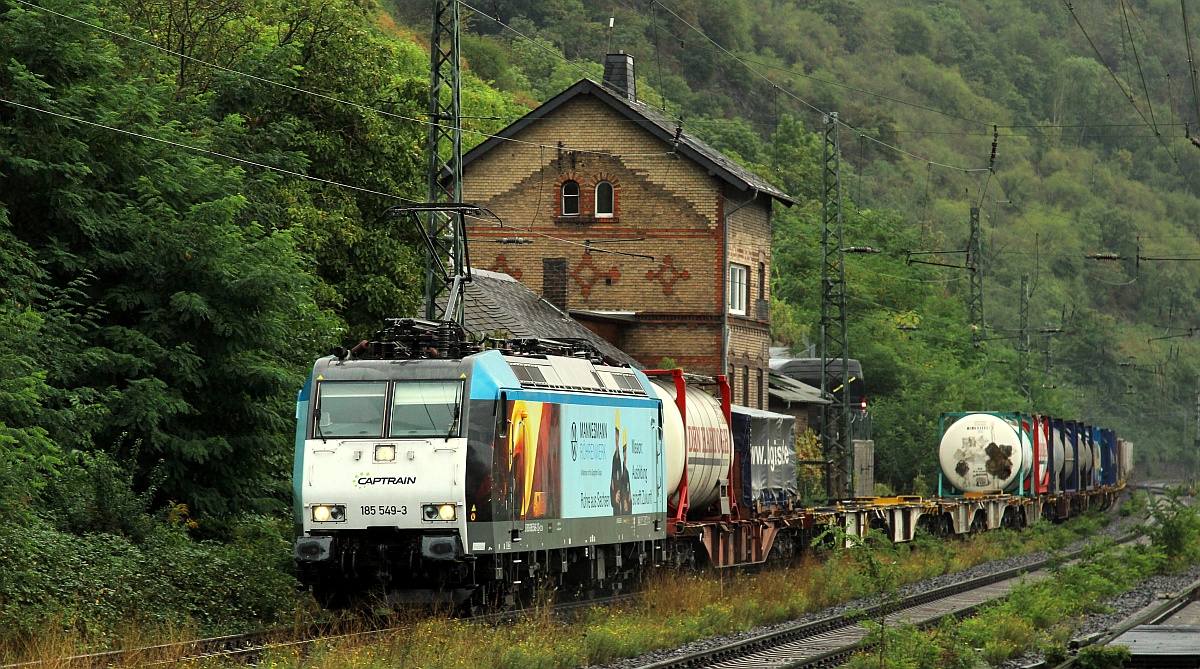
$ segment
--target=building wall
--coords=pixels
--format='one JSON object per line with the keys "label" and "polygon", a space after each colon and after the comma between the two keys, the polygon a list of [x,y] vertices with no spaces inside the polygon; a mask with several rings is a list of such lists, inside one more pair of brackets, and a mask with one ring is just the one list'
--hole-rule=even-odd
{"label": "building wall", "polygon": [[769,372],[770,321],[769,317],[771,224],[770,219],[770,200],[763,195],[756,198],[739,193],[726,198],[729,224],[729,262],[747,267],[748,280],[745,315],[729,315],[729,365],[737,373],[730,376],[734,378],[735,402],[766,409],[768,405],[766,385]]}
{"label": "building wall", "polygon": [[[762,262],[767,284],[770,276],[770,198],[752,199],[725,184],[630,118],[591,95],[579,95],[521,130],[509,141],[497,145],[464,167],[464,200],[487,207],[505,223],[469,220],[468,233],[473,266],[508,273],[563,308],[637,312],[637,324],[624,327],[619,338],[623,349],[649,367],[657,367],[668,357],[690,372],[709,375],[720,373],[721,330],[726,308],[723,224],[726,212],[731,212],[729,260],[754,268],[747,318],[730,317],[730,360],[739,370],[733,378],[734,402],[766,407],[757,379],[768,375],[769,313],[755,310],[760,296],[757,271]],[[602,179],[614,184],[614,216],[610,219],[594,217],[594,185]],[[580,215],[561,216],[561,184],[570,178],[580,184]],[[744,387],[747,376],[751,383],[748,396]]]}

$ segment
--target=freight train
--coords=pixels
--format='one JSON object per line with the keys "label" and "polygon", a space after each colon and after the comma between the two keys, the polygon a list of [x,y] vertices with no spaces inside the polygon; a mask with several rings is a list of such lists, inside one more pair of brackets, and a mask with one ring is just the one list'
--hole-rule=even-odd
{"label": "freight train", "polygon": [[1062,518],[1092,506],[1111,504],[1129,472],[1130,446],[1111,433],[1074,422],[1017,414],[947,415],[942,443],[943,479],[939,497],[860,498],[808,509],[797,501],[793,418],[731,405],[727,379],[691,377],[678,370],[645,371],[609,364],[583,341],[506,340],[485,351],[468,340],[454,323],[393,318],[374,340],[318,360],[298,397],[294,469],[295,553],[301,579],[327,602],[365,592],[389,602],[446,602],[466,607],[511,605],[527,598],[542,583],[583,598],[619,593],[651,566],[745,566],[790,556],[835,522],[854,534],[882,528],[894,541],[910,541],[919,527],[940,535],[1023,525],[1042,517]]}

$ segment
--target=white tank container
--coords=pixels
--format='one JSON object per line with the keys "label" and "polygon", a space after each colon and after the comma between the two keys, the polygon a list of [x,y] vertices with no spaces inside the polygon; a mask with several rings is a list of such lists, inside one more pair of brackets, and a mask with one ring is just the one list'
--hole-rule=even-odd
{"label": "white tank container", "polygon": [[[701,511],[715,503],[720,497],[720,483],[728,479],[732,462],[732,435],[718,400],[698,388],[687,387],[685,394],[686,418],[685,439],[681,440],[676,436],[673,441],[664,428],[664,444],[668,465],[667,472],[670,477],[672,457],[685,462],[688,482],[689,508],[693,511]],[[664,418],[664,426],[675,420],[682,426],[685,420],[680,417],[675,403],[676,393],[674,383],[651,379],[663,401],[664,415],[674,412],[674,418]],[[675,486],[668,486],[669,499],[676,504],[680,478],[675,478]]]}
{"label": "white tank container", "polygon": [[1075,486],[1077,465],[1076,456],[1076,450],[1068,438],[1067,431],[1065,427],[1056,434],[1056,440],[1062,443],[1063,449],[1063,467],[1061,473],[1063,490]]}
{"label": "white tank container", "polygon": [[1049,427],[1049,420],[1047,420],[1047,425],[1052,435],[1053,462],[1054,468],[1052,475],[1056,480],[1063,475],[1066,465],[1065,459],[1066,455],[1065,443],[1061,431],[1053,429]]}
{"label": "white tank container", "polygon": [[1033,450],[1032,441],[1029,434],[1023,430],[1018,426],[1013,426],[1020,436],[1022,456],[1019,474],[1009,485],[1005,490],[1010,491],[1017,489],[1023,481],[1029,477],[1033,462]]}
{"label": "white tank container", "polygon": [[1047,420],[1041,416],[1036,416],[1032,418],[1031,428],[1036,437],[1036,441],[1038,445],[1037,466],[1034,475],[1036,481],[1040,486],[1049,482],[1049,452],[1053,447],[1050,440]]}
{"label": "white tank container", "polygon": [[940,441],[939,458],[944,477],[957,489],[963,492],[979,492],[987,490],[1004,490],[1013,485],[1021,471],[1024,448],[1018,433],[1005,419],[989,414],[971,414],[961,418],[947,428]]}
{"label": "white tank container", "polygon": [[1081,425],[1077,432],[1078,453],[1077,454],[1077,464],[1079,468],[1079,477],[1078,481],[1079,489],[1085,489],[1090,485],[1091,481],[1093,457],[1090,442],[1084,433]]}
{"label": "white tank container", "polygon": [[663,403],[663,436],[666,473],[666,485],[668,498],[675,494],[681,481],[686,461],[686,453],[683,447],[685,436],[685,426],[672,396],[662,385],[652,381],[649,388]]}

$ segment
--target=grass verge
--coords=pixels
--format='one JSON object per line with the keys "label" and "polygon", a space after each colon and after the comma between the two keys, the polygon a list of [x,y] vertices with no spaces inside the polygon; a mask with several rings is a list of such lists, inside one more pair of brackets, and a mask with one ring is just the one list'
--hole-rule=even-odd
{"label": "grass verge", "polygon": [[[882,642],[875,650],[858,655],[846,666],[852,669],[932,669],[995,666],[1033,651],[1040,651],[1053,666],[1067,659],[1066,645],[1085,614],[1108,612],[1102,601],[1123,592],[1154,574],[1178,571],[1200,560],[1200,512],[1185,501],[1181,493],[1169,493],[1161,498],[1135,498],[1129,508],[1134,512],[1146,511],[1151,521],[1146,528],[1151,544],[1116,547],[1110,543],[1091,546],[1078,563],[1058,570],[1049,579],[1016,587],[1008,597],[984,608],[977,616],[960,622],[948,622],[935,629],[921,631],[907,624],[885,629],[871,622],[869,641]],[[1120,667],[1129,652],[1121,647],[1085,648],[1080,666],[1097,668]]]}
{"label": "grass verge", "polygon": [[[606,663],[658,649],[673,648],[692,641],[791,619],[854,598],[874,594],[859,562],[838,551],[803,556],[796,564],[762,570],[755,574],[733,572],[659,573],[653,577],[642,599],[623,608],[596,608],[567,623],[546,612],[510,625],[496,626],[436,618],[410,620],[412,627],[376,643],[328,645],[304,657],[294,653],[277,653],[259,664],[273,669],[356,669],[377,667],[391,669],[561,669]],[[1062,547],[1099,530],[1108,517],[1089,516],[1060,525],[1041,524],[1022,532],[1000,531],[960,540],[937,541],[927,537],[891,549],[900,584],[967,568],[989,560]]]}

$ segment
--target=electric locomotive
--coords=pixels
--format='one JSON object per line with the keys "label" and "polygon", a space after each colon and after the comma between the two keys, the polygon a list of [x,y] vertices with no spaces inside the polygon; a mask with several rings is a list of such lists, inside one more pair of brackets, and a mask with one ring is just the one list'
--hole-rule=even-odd
{"label": "electric locomotive", "polygon": [[327,597],[370,592],[393,602],[511,603],[540,579],[551,579],[561,588],[621,587],[634,568],[652,559],[666,532],[667,464],[664,456],[662,403],[646,376],[635,369],[605,365],[595,352],[566,343],[535,340],[511,342],[506,349],[481,351],[455,336],[455,350],[447,351],[438,331],[455,325],[397,318],[375,340],[318,360],[298,398],[294,475],[296,555],[302,580]]}

